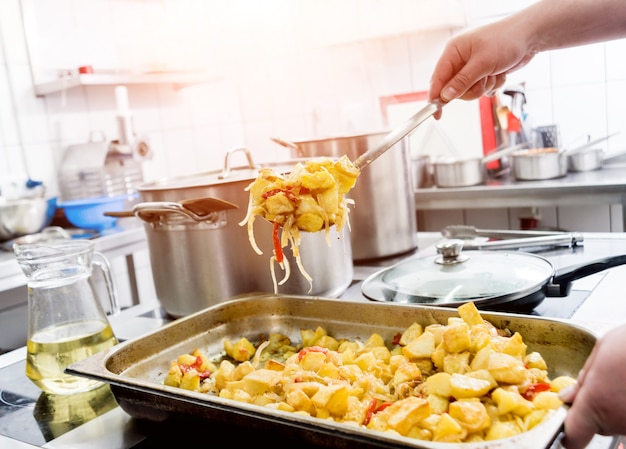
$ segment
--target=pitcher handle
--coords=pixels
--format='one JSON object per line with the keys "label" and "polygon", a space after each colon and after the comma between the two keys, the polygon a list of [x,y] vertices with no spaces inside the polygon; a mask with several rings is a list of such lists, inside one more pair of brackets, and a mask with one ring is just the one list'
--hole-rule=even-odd
{"label": "pitcher handle", "polygon": [[109,260],[101,253],[96,250],[93,254],[92,263],[102,271],[110,303],[112,316],[120,313],[120,309],[117,290],[116,286],[113,280],[111,267]]}

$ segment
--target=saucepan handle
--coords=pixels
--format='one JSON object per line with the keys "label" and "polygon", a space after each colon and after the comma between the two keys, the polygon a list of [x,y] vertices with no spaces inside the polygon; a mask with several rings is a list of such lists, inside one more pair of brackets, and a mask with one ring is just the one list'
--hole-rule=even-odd
{"label": "saucepan handle", "polygon": [[626,254],[611,256],[563,268],[556,270],[551,282],[546,287],[546,296],[553,297],[563,297],[568,295],[571,289],[571,283],[576,280],[583,278],[590,275],[604,271],[610,268],[626,264]]}

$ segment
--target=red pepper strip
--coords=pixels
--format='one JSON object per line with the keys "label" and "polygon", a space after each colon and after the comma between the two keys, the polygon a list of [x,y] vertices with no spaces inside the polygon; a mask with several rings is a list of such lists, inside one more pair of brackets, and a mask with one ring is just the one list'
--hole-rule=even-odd
{"label": "red pepper strip", "polygon": [[298,354],[298,360],[300,361],[307,353],[312,352],[320,352],[326,354],[328,353],[328,349],[323,347],[317,346],[310,346],[312,347],[307,347],[302,349]]}
{"label": "red pepper strip", "polygon": [[365,426],[370,422],[373,415],[383,410],[392,405],[392,402],[383,402],[379,404],[378,399],[373,398],[368,405],[367,410],[366,408],[364,419],[362,424]]}
{"label": "red pepper strip", "polygon": [[284,259],[284,255],[282,249],[279,234],[280,224],[275,222],[273,224],[273,240],[274,252],[278,263],[282,263]]}
{"label": "red pepper strip", "polygon": [[402,333],[398,333],[394,335],[392,342],[393,345],[398,345],[400,344],[400,340],[402,336]]}
{"label": "red pepper strip", "polygon": [[392,402],[389,402],[387,401],[382,403],[375,408],[374,413],[377,413],[383,410],[392,405]]}
{"label": "red pepper strip", "polygon": [[203,361],[201,357],[199,356],[197,356],[195,362],[189,367],[195,368],[197,371],[202,365]]}
{"label": "red pepper strip", "polygon": [[283,192],[283,189],[273,189],[266,192],[261,195],[263,199],[266,199],[278,193]]}
{"label": "red pepper strip", "polygon": [[[291,202],[296,203],[297,203],[299,199],[297,195],[290,189],[284,189],[280,188],[282,189],[273,189],[266,192],[261,195],[263,199],[266,199],[270,197],[279,193],[283,193]],[[302,195],[302,189],[300,189],[298,193]]]}
{"label": "red pepper strip", "polygon": [[551,387],[549,383],[541,382],[530,385],[522,395],[527,400],[532,400],[538,393],[546,391],[550,391]]}
{"label": "red pepper strip", "polygon": [[212,373],[210,370],[204,370],[206,371],[198,372],[198,376],[202,379],[205,379],[210,377]]}
{"label": "red pepper strip", "polygon": [[376,398],[372,398],[365,412],[364,417],[362,424],[362,425],[367,426],[371,420],[372,417],[377,406],[378,401]]}

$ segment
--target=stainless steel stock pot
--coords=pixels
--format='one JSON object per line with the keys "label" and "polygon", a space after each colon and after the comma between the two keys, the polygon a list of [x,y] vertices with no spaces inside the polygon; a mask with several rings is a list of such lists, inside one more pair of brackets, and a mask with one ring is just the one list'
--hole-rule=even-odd
{"label": "stainless steel stock pot", "polygon": [[[390,257],[409,252],[417,248],[416,234],[417,226],[414,192],[411,171],[408,139],[404,138],[360,173],[356,185],[347,195],[355,201],[355,206],[350,213],[350,220],[353,260],[359,261]],[[295,157],[339,157],[346,155],[353,161],[369,149],[375,147],[389,133],[381,132],[342,136],[305,141],[301,140],[294,141],[291,147],[291,154]]]}
{"label": "stainless steel stock pot", "polygon": [[[270,270],[270,258],[272,254],[272,224],[260,218],[254,222],[254,234],[262,256],[253,251],[248,238],[247,227],[239,224],[245,217],[250,195],[245,189],[257,176],[258,170],[246,148],[235,148],[227,152],[223,170],[161,180],[141,185],[138,189],[141,202],[169,202],[201,197],[214,197],[232,203],[239,207],[213,213],[206,221],[199,222],[175,211],[167,210],[140,215],[146,229],[152,271],[157,296],[165,311],[175,317],[184,316],[233,297],[248,293],[273,292],[274,287]],[[328,242],[325,232],[311,233],[303,232],[300,253],[303,267],[313,279],[311,290],[309,283],[300,272],[290,250],[285,248],[285,256],[291,266],[291,274],[287,282],[278,286],[278,293],[336,297],[342,294],[351,282],[353,273],[352,248],[348,229],[344,228],[339,235],[333,226]],[[245,152],[249,166],[231,167],[230,158],[234,152]],[[280,172],[290,171],[297,162],[291,161],[278,164],[262,164]],[[275,265],[277,281],[283,278],[284,272]]]}

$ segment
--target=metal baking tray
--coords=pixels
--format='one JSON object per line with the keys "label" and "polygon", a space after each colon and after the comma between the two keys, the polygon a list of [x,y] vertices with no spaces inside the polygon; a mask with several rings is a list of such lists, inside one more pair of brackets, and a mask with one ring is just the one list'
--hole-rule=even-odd
{"label": "metal baking tray", "polygon": [[[455,309],[423,306],[377,303],[365,303],[302,296],[254,295],[224,302],[170,323],[159,329],[73,364],[66,370],[72,374],[92,378],[109,383],[119,406],[134,418],[159,422],[170,420],[199,421],[213,425],[235,425],[248,435],[256,432],[278,436],[305,444],[337,448],[413,448],[450,449],[450,443],[428,442],[332,421],[314,418],[162,385],[171,363],[180,355],[198,348],[210,355],[223,353],[223,340],[245,337],[256,342],[259,335],[279,331],[299,343],[301,329],[322,326],[334,337],[365,340],[375,331],[388,341],[415,321],[421,324],[446,323],[449,317],[458,315]],[[497,326],[520,332],[530,351],[540,351],[551,369],[550,376],[567,375],[576,376],[593,348],[597,337],[590,330],[565,321],[525,315],[494,312],[481,312],[482,316]],[[506,448],[531,449],[550,447],[559,434],[567,411],[562,407],[549,419],[529,431],[511,438],[481,443],[462,443],[468,449],[502,449]]]}

